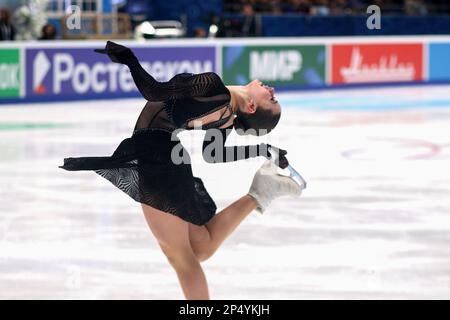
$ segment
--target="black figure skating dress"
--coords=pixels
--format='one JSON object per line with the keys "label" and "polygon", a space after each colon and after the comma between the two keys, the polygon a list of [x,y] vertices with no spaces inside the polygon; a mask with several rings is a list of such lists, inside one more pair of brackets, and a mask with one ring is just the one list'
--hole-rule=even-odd
{"label": "black figure skating dress", "polygon": [[[205,188],[201,179],[193,175],[189,155],[174,132],[177,129],[193,130],[188,124],[189,122],[221,109],[222,119],[203,125],[200,129],[205,130],[222,126],[233,116],[230,104],[230,93],[217,74],[211,72],[199,74],[178,74],[167,82],[158,82],[142,68],[133,52],[128,48],[109,42],[104,50],[95,50],[101,53],[107,53],[112,61],[126,64],[129,68],[136,85],[140,92],[148,101],[138,117],[132,136],[123,140],[111,156],[97,157],[65,158],[62,169],[73,171],[84,170],[92,170],[109,181],[136,201],[177,216],[196,225],[204,225],[216,214],[216,205]],[[267,147],[260,145],[226,147],[222,146],[221,155],[233,151],[234,158],[215,157],[215,151],[211,153],[208,161],[212,163],[244,159],[261,155],[267,156]],[[188,160],[181,163],[174,163],[172,156],[173,150],[178,150],[177,154]],[[216,141],[207,132],[203,145],[203,150]],[[233,126],[220,129],[224,143]]]}

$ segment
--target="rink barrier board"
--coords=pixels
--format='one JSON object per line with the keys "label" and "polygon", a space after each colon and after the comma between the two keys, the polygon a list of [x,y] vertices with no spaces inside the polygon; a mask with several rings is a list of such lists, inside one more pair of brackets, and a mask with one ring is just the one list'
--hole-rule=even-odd
{"label": "rink barrier board", "polygon": [[[263,72],[261,81],[275,86],[278,91],[340,89],[346,88],[450,83],[450,63],[448,57],[450,53],[450,36],[406,36],[401,37],[341,37],[319,38],[249,38],[229,39],[155,40],[143,43],[128,40],[116,41],[132,48],[142,63],[150,66],[150,72],[157,75],[158,80],[165,81],[171,75],[178,72],[198,72],[215,71],[226,80],[236,80],[236,73],[231,78],[225,64],[227,58],[224,52],[237,47],[241,52],[269,52],[269,58],[260,58],[259,62],[266,61],[273,62],[273,57],[279,61],[294,62],[294,69],[298,68],[295,51],[299,53],[310,70],[309,76],[300,77],[301,70],[287,81],[269,76],[267,81]],[[0,94],[0,104],[22,102],[71,101],[82,100],[128,98],[141,97],[136,88],[131,89],[131,77],[126,75],[126,67],[110,62],[107,57],[93,52],[93,49],[104,47],[105,41],[57,41],[53,42],[3,42],[0,46],[0,70],[13,70],[4,67],[5,50],[17,50],[19,54],[19,99],[16,91],[9,96]],[[36,62],[36,58],[40,51],[48,59],[59,53],[59,63],[71,64],[69,56],[77,66],[81,65],[78,77],[82,78],[82,71],[91,70],[97,63],[96,74],[102,73],[104,69],[114,69],[117,74],[114,81],[101,77],[96,89],[81,85],[81,92],[73,89],[73,85],[62,83],[54,85],[53,64],[41,57],[40,61]],[[391,64],[393,74],[398,73],[391,79],[389,75],[381,81],[360,83],[361,78],[354,74],[354,81],[343,81],[336,76],[337,68],[336,64],[341,63],[341,70],[346,61],[348,70],[351,61],[368,61],[367,65],[375,65],[379,72]],[[239,63],[245,67],[241,81],[247,80],[252,73],[248,66],[249,56],[241,55],[234,73],[239,69]],[[314,56],[307,52],[312,48],[318,49],[319,54],[325,57],[323,66],[311,66]],[[119,77],[124,81],[126,90],[117,89],[110,82],[118,81]],[[346,60],[335,56],[343,47],[346,51]],[[160,58],[159,67],[151,69],[156,56]],[[1,74],[0,79],[12,81],[13,76]],[[65,74],[63,80],[69,81],[74,75]],[[170,72],[162,70],[164,63],[171,68]],[[402,48],[414,48],[412,55]],[[180,67],[183,61],[193,62]],[[347,75],[351,79],[352,71],[347,70]],[[286,69],[293,67],[288,62]],[[355,53],[349,59],[349,52]],[[102,90],[106,82],[107,90]],[[232,84],[240,84],[238,80]],[[5,87],[3,82],[0,87]]]}
{"label": "rink barrier board", "polygon": [[22,68],[20,48],[0,48],[0,99],[5,98],[18,98],[22,96],[22,81],[21,83],[22,75],[21,70]]}
{"label": "rink barrier board", "polygon": [[314,44],[298,45],[228,45],[222,47],[222,78],[226,84],[230,84],[245,85],[253,79],[258,79],[275,87],[326,86],[326,49],[325,45]]}
{"label": "rink barrier board", "polygon": [[[107,56],[95,52],[90,48],[60,48],[26,49],[26,62],[27,66],[26,81],[26,98],[37,101],[43,97],[50,97],[57,99],[64,97],[75,100],[78,96],[93,98],[97,96],[104,99],[111,98],[140,96],[138,92],[127,66],[111,62]],[[132,48],[145,69],[149,71],[158,81],[167,81],[178,73],[201,73],[215,70],[216,59],[214,46],[192,46],[177,50],[172,50],[168,47]]]}

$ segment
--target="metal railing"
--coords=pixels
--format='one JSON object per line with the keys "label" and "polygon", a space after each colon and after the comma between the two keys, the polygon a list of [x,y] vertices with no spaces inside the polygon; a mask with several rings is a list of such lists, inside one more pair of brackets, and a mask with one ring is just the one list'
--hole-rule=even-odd
{"label": "metal railing", "polygon": [[84,13],[81,17],[80,28],[69,28],[67,22],[70,16],[66,15],[60,18],[63,39],[117,39],[132,38],[133,35],[130,18],[129,14],[119,13]]}

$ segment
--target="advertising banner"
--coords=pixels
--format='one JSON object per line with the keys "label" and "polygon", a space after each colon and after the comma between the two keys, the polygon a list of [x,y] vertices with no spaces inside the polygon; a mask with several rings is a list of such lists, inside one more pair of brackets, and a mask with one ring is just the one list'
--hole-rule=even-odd
{"label": "advertising banner", "polygon": [[20,60],[20,53],[19,49],[0,49],[0,98],[19,98],[20,94],[21,83]]}
{"label": "advertising banner", "polygon": [[450,81],[450,43],[433,43],[429,45],[429,46],[429,81]]}
{"label": "advertising banner", "polygon": [[375,43],[369,44],[332,45],[332,84],[349,84],[381,82],[404,82],[424,80],[423,67],[423,45],[418,43],[416,44],[390,44]]}
{"label": "advertising banner", "polygon": [[[107,98],[140,96],[134,83],[129,70],[127,66],[110,61],[108,56],[94,52],[92,48],[60,48],[26,49],[26,89],[27,99],[40,100],[52,98],[62,99]],[[198,73],[215,71],[215,46],[204,47],[184,47],[132,48],[144,68],[159,81],[167,81],[176,74],[185,72],[190,73]]]}
{"label": "advertising banner", "polygon": [[224,46],[222,50],[222,70],[224,82],[230,84],[243,85],[254,79],[258,79],[268,84],[281,87],[316,86],[321,86],[325,84],[325,71],[326,57],[324,45],[310,45],[254,46],[234,45],[232,46]]}

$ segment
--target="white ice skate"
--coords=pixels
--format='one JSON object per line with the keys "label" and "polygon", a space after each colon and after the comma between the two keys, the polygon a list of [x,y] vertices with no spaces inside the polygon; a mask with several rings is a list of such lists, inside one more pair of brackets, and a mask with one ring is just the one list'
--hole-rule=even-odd
{"label": "white ice skate", "polygon": [[[306,188],[307,184],[306,182],[300,174],[290,165],[289,164],[286,168],[289,172],[290,177],[292,177],[296,183],[300,186],[302,190]],[[269,147],[269,151],[272,155],[272,159],[271,160],[276,164],[277,164],[279,156],[278,151],[279,150]]]}
{"label": "white ice skate", "polygon": [[306,186],[306,184],[302,178],[299,184],[292,176],[287,176],[277,173],[278,166],[274,163],[273,159],[266,161],[255,174],[248,194],[254,198],[258,204],[257,211],[262,214],[273,200],[282,196],[300,196],[303,190]]}

